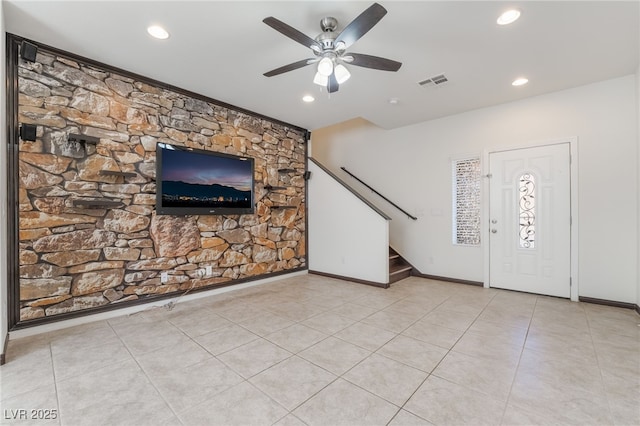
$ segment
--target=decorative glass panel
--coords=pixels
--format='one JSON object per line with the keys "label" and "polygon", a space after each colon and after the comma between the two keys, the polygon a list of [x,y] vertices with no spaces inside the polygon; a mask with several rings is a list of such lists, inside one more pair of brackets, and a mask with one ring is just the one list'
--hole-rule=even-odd
{"label": "decorative glass panel", "polygon": [[480,245],[480,193],[481,181],[480,176],[481,170],[479,158],[469,158],[471,159],[457,160],[453,162],[453,243],[464,245]]}
{"label": "decorative glass panel", "polygon": [[520,248],[531,249],[535,248],[536,205],[535,198],[535,179],[533,175],[529,173],[524,173],[519,179],[518,187],[519,191],[519,244]]}

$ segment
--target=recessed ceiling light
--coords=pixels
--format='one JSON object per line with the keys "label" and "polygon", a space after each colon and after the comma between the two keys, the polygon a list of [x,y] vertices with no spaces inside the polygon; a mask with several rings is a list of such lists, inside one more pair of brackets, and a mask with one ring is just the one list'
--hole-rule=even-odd
{"label": "recessed ceiling light", "polygon": [[497,20],[497,24],[502,25],[507,25],[512,23],[516,21],[520,16],[520,11],[513,9],[511,10],[505,11],[505,12],[501,14]]}
{"label": "recessed ceiling light", "polygon": [[313,96],[309,95],[304,95],[302,99],[304,102],[309,103],[315,101],[315,98]]}
{"label": "recessed ceiling light", "polygon": [[524,85],[528,83],[528,79],[523,77],[524,78],[518,78],[512,82],[512,85],[515,86],[520,86]]}
{"label": "recessed ceiling light", "polygon": [[153,37],[159,39],[166,39],[169,37],[169,33],[163,28],[160,26],[154,25],[147,28],[147,32]]}
{"label": "recessed ceiling light", "polygon": [[399,99],[394,97],[395,98],[390,98],[388,102],[389,102],[389,104],[393,105],[397,105],[399,103]]}

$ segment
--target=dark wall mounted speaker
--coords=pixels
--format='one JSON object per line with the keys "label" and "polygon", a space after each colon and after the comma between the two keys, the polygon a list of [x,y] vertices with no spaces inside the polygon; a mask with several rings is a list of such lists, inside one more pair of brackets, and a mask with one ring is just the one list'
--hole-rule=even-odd
{"label": "dark wall mounted speaker", "polygon": [[27,61],[31,62],[35,62],[38,49],[36,45],[30,43],[25,41],[22,41],[20,49],[20,54],[21,58]]}
{"label": "dark wall mounted speaker", "polygon": [[20,138],[24,141],[36,141],[36,134],[37,126],[30,124],[22,124],[20,128]]}
{"label": "dark wall mounted speaker", "polygon": [[310,171],[306,171],[303,175],[305,180],[309,180],[311,176],[311,172]]}

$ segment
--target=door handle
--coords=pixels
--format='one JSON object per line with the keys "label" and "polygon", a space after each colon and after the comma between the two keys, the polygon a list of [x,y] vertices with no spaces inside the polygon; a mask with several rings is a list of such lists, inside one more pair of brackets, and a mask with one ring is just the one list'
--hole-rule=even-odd
{"label": "door handle", "polygon": [[497,233],[497,229],[493,228],[495,229],[491,229],[491,233],[496,234]]}

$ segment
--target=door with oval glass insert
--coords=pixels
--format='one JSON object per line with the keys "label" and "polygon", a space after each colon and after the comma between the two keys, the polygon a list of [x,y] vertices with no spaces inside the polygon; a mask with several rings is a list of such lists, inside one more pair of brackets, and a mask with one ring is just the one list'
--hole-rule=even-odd
{"label": "door with oval glass insert", "polygon": [[570,196],[570,149],[569,142],[551,145],[489,153],[490,186],[489,203],[489,243],[489,280],[490,286],[500,288],[568,298],[570,294],[570,233],[571,229]]}

